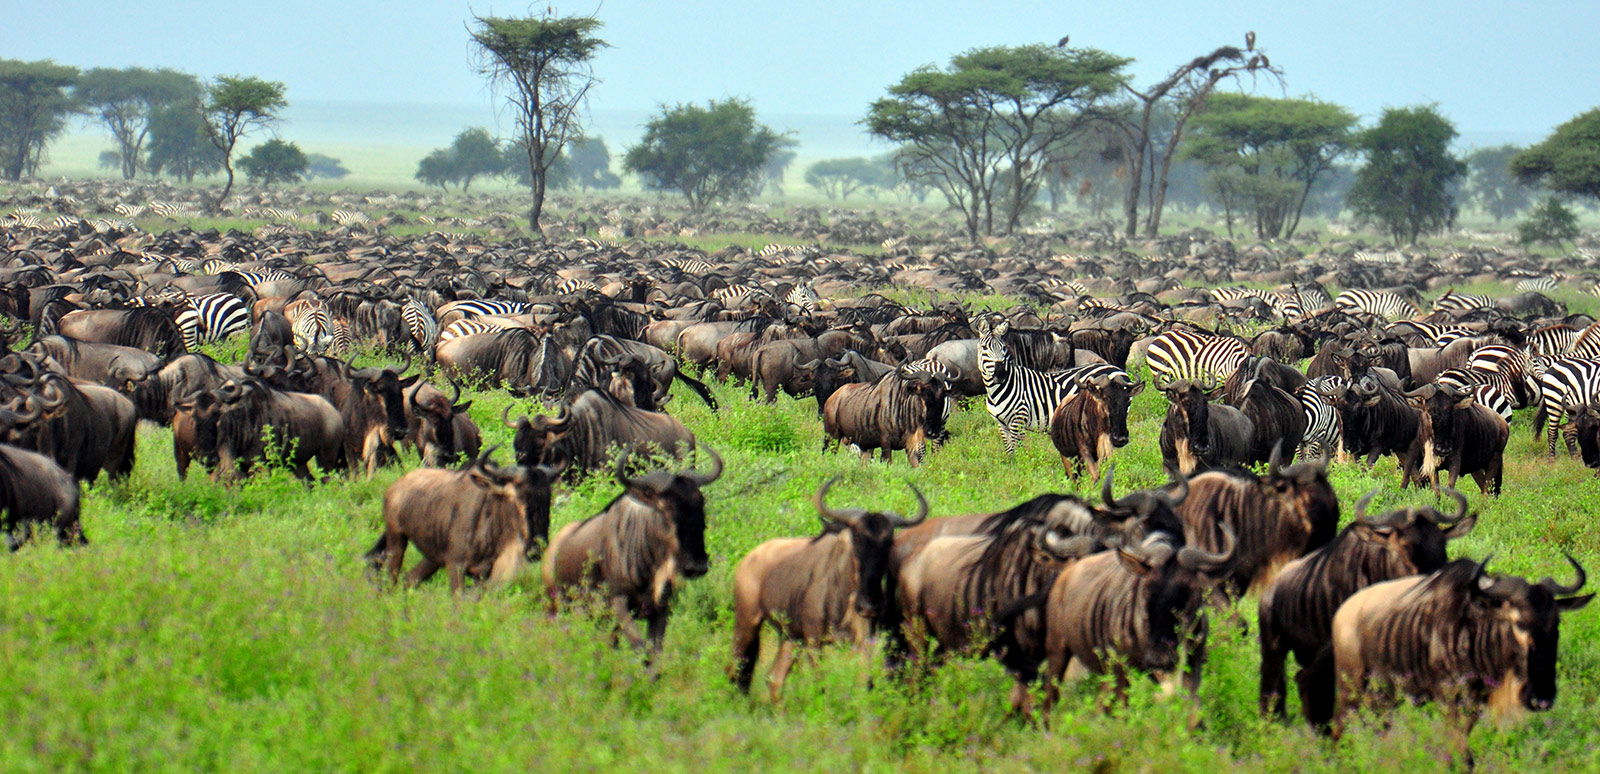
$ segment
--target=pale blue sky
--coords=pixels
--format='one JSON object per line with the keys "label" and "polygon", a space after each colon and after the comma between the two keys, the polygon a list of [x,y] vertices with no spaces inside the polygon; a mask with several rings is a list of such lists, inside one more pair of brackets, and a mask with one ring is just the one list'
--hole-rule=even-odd
{"label": "pale blue sky", "polygon": [[[586,5],[557,4],[558,12],[597,12],[612,47],[595,61],[602,83],[592,95],[596,114],[639,116],[659,103],[748,96],[763,115],[829,116],[840,126],[861,116],[869,102],[908,70],[974,46],[1054,41],[1070,33],[1073,46],[1093,46],[1134,58],[1139,83],[1149,83],[1178,62],[1256,30],[1259,43],[1285,71],[1290,95],[1314,94],[1372,117],[1386,106],[1435,101],[1468,137],[1504,134],[1535,137],[1600,101],[1600,2],[1388,2],[1303,0],[1288,3],[1124,2],[820,2],[794,3],[589,1]],[[0,33],[0,57],[47,58],[80,66],[171,66],[199,74],[244,73],[284,81],[292,102],[356,101],[429,104],[489,113],[489,95],[470,67],[465,22],[471,13],[517,14],[547,6],[499,2],[258,0],[254,2],[217,2],[59,0],[51,3],[8,3]]]}

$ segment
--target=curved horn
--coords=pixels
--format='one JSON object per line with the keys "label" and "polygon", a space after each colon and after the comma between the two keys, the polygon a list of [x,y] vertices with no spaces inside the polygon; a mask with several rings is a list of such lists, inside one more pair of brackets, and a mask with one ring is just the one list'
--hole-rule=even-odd
{"label": "curved horn", "polygon": [[1237,545],[1235,532],[1228,524],[1220,524],[1223,537],[1224,548],[1218,552],[1208,552],[1194,546],[1186,546],[1179,551],[1177,559],[1181,565],[1192,570],[1203,571],[1217,570],[1231,562]]}
{"label": "curved horn", "polygon": [[1280,476],[1282,463],[1282,438],[1275,442],[1269,457],[1268,466],[1268,475],[1272,477]]}
{"label": "curved horn", "polygon": [[453,395],[449,402],[452,408],[452,410],[461,396],[461,385],[451,376],[447,376],[447,380],[453,389]]}
{"label": "curved horn", "polygon": [[889,514],[889,521],[894,528],[906,528],[915,526],[923,522],[927,517],[930,511],[929,506],[924,496],[914,484],[907,483],[918,502],[918,513],[909,519],[893,513]]}
{"label": "curved horn", "polygon": [[1107,507],[1112,508],[1118,507],[1114,497],[1113,480],[1115,468],[1115,463],[1112,463],[1107,466],[1106,474],[1102,480],[1101,489],[1101,496],[1103,501]]}
{"label": "curved horn", "polygon": [[501,418],[504,425],[509,428],[513,429],[517,429],[519,423],[514,423],[509,420],[509,412],[512,406],[509,402],[503,409]]}
{"label": "curved horn", "polygon": [[704,447],[712,459],[714,469],[709,473],[701,473],[696,469],[687,470],[682,475],[694,481],[701,486],[707,485],[717,480],[721,475],[723,468],[723,459],[708,445]]}
{"label": "curved horn", "polygon": [[412,356],[410,350],[406,349],[403,354],[405,359],[401,367],[396,372],[396,376],[402,376],[412,367]]}
{"label": "curved horn", "polygon": [[[1442,492],[1449,496],[1457,502],[1456,514],[1447,521],[1454,522],[1459,522],[1467,516],[1468,510],[1468,502],[1465,495],[1452,487],[1445,486],[1441,488]],[[1423,512],[1428,520],[1437,524],[1442,520],[1425,508]]]}
{"label": "curved horn", "polygon": [[1074,559],[1079,558],[1093,551],[1097,540],[1093,536],[1080,535],[1067,538],[1063,538],[1057,535],[1055,530],[1048,529],[1041,532],[1036,544],[1058,559]]}
{"label": "curved horn", "polygon": [[626,471],[633,452],[633,446],[631,445],[624,449],[617,459],[614,472],[617,481],[627,488],[633,488],[635,479],[628,477]]}
{"label": "curved horn", "polygon": [[1355,509],[1354,519],[1358,522],[1370,525],[1374,524],[1366,518],[1366,510],[1372,500],[1379,491],[1379,487],[1373,487],[1358,500]]}
{"label": "curved horn", "polygon": [[859,522],[860,515],[849,510],[836,510],[829,508],[826,504],[826,493],[832,486],[842,479],[842,474],[836,474],[821,485],[813,497],[813,503],[820,515],[825,519],[852,526]]}
{"label": "curved horn", "polygon": [[1552,595],[1559,596],[1574,594],[1583,588],[1586,582],[1586,572],[1579,562],[1569,553],[1564,552],[1564,556],[1573,567],[1577,575],[1576,581],[1571,586],[1564,586],[1559,584],[1552,578],[1547,577],[1541,581],[1539,585],[1549,591]]}

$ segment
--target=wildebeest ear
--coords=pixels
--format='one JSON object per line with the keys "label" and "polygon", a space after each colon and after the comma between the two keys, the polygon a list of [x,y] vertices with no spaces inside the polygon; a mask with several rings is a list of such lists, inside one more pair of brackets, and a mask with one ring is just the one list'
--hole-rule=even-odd
{"label": "wildebeest ear", "polygon": [[1471,408],[1475,401],[1475,396],[1470,393],[1465,396],[1456,402],[1455,407],[1459,409],[1464,409]]}
{"label": "wildebeest ear", "polygon": [[470,400],[462,403],[451,406],[452,413],[462,413],[467,411],[472,405],[473,401]]}
{"label": "wildebeest ear", "polygon": [[1146,385],[1145,381],[1135,381],[1129,392],[1130,397],[1138,395],[1145,389]]}
{"label": "wildebeest ear", "polygon": [[1133,551],[1119,547],[1116,551],[1118,558],[1127,570],[1141,577],[1149,573],[1150,567],[1143,557]]}
{"label": "wildebeest ear", "polygon": [[1587,605],[1595,596],[1594,592],[1586,595],[1556,599],[1556,603],[1559,611],[1564,612],[1572,611],[1580,609]]}

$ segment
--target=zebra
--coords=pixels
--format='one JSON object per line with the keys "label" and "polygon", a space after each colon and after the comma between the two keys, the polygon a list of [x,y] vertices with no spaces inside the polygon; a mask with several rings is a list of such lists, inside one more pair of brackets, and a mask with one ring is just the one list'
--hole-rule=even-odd
{"label": "zebra", "polygon": [[1526,335],[1526,349],[1529,354],[1536,357],[1553,357],[1566,354],[1572,350],[1578,338],[1578,331],[1570,325],[1558,324],[1533,330]]}
{"label": "zebra", "polygon": [[558,283],[553,289],[553,293],[560,295],[573,294],[583,291],[592,291],[596,293],[600,293],[600,287],[592,281],[581,278],[567,278]]}
{"label": "zebra", "polygon": [[1482,335],[1477,332],[1448,323],[1434,323],[1414,321],[1401,321],[1384,326],[1384,335],[1403,339],[1411,346],[1432,346],[1441,347],[1454,340]]}
{"label": "zebra", "polygon": [[674,269],[688,274],[697,275],[707,274],[715,270],[715,266],[705,260],[691,256],[671,256],[659,260],[658,263],[665,268]]}
{"label": "zebra", "polygon": [[1361,313],[1386,318],[1419,316],[1420,311],[1415,303],[1398,293],[1386,290],[1350,289],[1341,293],[1334,301],[1334,307],[1347,313]]}
{"label": "zebra", "polygon": [[1000,426],[1007,454],[1013,456],[1021,441],[1023,429],[1042,431],[1048,428],[1052,413],[1063,400],[1076,394],[1083,380],[1109,374],[1127,374],[1121,369],[1105,364],[1096,364],[1057,371],[1041,371],[1016,364],[1002,338],[1009,328],[1009,323],[1003,322],[992,327],[987,320],[981,319],[976,323],[976,332],[980,335],[978,364],[986,392],[986,408]]}
{"label": "zebra", "polygon": [[508,329],[507,326],[474,319],[462,319],[451,323],[438,333],[438,342],[442,343],[454,339],[481,333],[495,332]]}
{"label": "zebra", "polygon": [[1239,339],[1179,329],[1163,332],[1154,339],[1147,350],[1146,359],[1152,374],[1152,382],[1160,389],[1176,380],[1187,380],[1199,382],[1213,381],[1218,384],[1226,381],[1249,354],[1248,344]]}
{"label": "zebra", "polygon": [[167,202],[159,201],[151,201],[149,204],[150,211],[156,216],[171,220],[176,218],[182,213],[178,206]]}
{"label": "zebra", "polygon": [[440,337],[440,326],[427,306],[413,297],[408,299],[401,311],[402,318],[412,341],[423,354],[431,354]]}
{"label": "zebra", "polygon": [[1483,380],[1486,375],[1480,372],[1464,368],[1452,368],[1440,373],[1435,380],[1436,384],[1451,387],[1459,391],[1472,393],[1475,400],[1493,410],[1509,423],[1512,418],[1513,408],[1511,398],[1497,385]]}
{"label": "zebra", "polygon": [[797,306],[807,313],[814,313],[817,309],[821,299],[812,286],[811,281],[805,281],[794,286],[785,296],[783,300],[787,304]]}
{"label": "zebra", "polygon": [[[1553,458],[1556,453],[1556,439],[1558,431],[1573,408],[1597,401],[1600,397],[1600,359],[1564,356],[1549,360],[1539,378],[1541,399],[1535,421],[1535,431],[1542,422],[1547,441],[1547,454]],[[1569,453],[1574,439],[1568,437]]]}
{"label": "zebra", "polygon": [[1340,451],[1342,439],[1342,421],[1337,410],[1331,401],[1331,397],[1342,393],[1348,384],[1342,376],[1323,376],[1310,379],[1295,393],[1306,416],[1306,430],[1297,453],[1297,459],[1305,460],[1331,456]]}
{"label": "zebra", "polygon": [[354,344],[353,327],[345,317],[329,315],[329,342],[328,351],[334,354],[347,356],[352,352]]}
{"label": "zebra", "polygon": [[186,348],[193,351],[203,344],[219,342],[235,333],[248,330],[250,326],[250,314],[248,305],[241,299],[229,293],[216,293],[188,298],[186,307],[176,317],[176,322],[182,334]]}
{"label": "zebra", "polygon": [[1539,403],[1541,389],[1533,360],[1525,350],[1503,345],[1488,345],[1477,349],[1470,355],[1466,369],[1477,375],[1476,382],[1496,386],[1515,408],[1522,408]]}
{"label": "zebra", "polygon": [[135,219],[140,217],[146,212],[147,208],[143,205],[124,203],[118,203],[113,208],[113,212],[126,218]]}
{"label": "zebra", "polygon": [[484,316],[514,316],[526,313],[529,307],[529,303],[497,299],[471,299],[456,303],[451,309],[462,311],[469,317]]}
{"label": "zebra", "polygon": [[711,298],[721,303],[727,308],[737,308],[771,296],[765,290],[754,286],[738,284],[731,284],[724,287],[715,289],[710,293]]}
{"label": "zebra", "polygon": [[1461,313],[1482,309],[1494,308],[1494,302],[1488,295],[1476,294],[1461,294],[1451,289],[1433,302],[1433,312],[1443,311]]}
{"label": "zebra", "polygon": [[328,217],[339,226],[349,228],[371,224],[371,218],[360,211],[336,209]]}
{"label": "zebra", "polygon": [[1521,280],[1515,285],[1515,290],[1520,291],[1527,291],[1548,292],[1556,290],[1557,286],[1557,278],[1553,276],[1541,276]]}
{"label": "zebra", "polygon": [[321,301],[303,299],[286,304],[283,314],[290,322],[296,346],[311,354],[320,354],[326,351],[332,343],[333,336],[331,316]]}
{"label": "zebra", "polygon": [[246,284],[253,286],[268,282],[292,280],[294,276],[284,271],[276,269],[245,271],[235,271]]}

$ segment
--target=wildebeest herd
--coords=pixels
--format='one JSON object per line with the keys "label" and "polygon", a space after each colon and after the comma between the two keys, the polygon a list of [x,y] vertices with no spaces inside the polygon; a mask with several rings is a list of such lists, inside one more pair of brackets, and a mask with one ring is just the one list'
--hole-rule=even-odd
{"label": "wildebeest herd", "polygon": [[[13,549],[37,526],[79,545],[78,484],[130,475],[139,422],[170,426],[179,476],[197,462],[219,483],[233,482],[267,460],[302,476],[369,476],[413,447],[421,462],[384,495],[383,531],[365,558],[397,579],[410,545],[422,556],[407,577],[414,584],[445,568],[452,588],[505,581],[536,559],[553,611],[580,589],[597,590],[615,615],[619,634],[654,655],[662,645],[675,586],[708,572],[706,495],[724,461],[666,408],[675,382],[716,411],[714,392],[692,373],[748,383],[751,401],[774,402],[778,393],[816,399],[825,453],[835,445],[924,465],[950,437],[951,412],[980,397],[1011,453],[1034,431],[1048,434],[1069,475],[1101,481],[1099,501],[1049,493],[985,512],[934,516],[920,492],[915,516],[829,504],[830,480],[815,492],[820,533],[763,542],[734,569],[733,679],[748,691],[767,626],[781,641],[768,683],[775,699],[802,644],[882,639],[891,671],[909,678],[958,653],[995,656],[1016,680],[1013,708],[1030,716],[1036,681],[1051,705],[1068,675],[1108,672],[1121,696],[1135,671],[1197,691],[1206,657],[1207,611],[1258,595],[1262,711],[1286,715],[1290,654],[1305,719],[1336,733],[1374,681],[1463,709],[1469,728],[1482,706],[1547,710],[1554,700],[1559,614],[1585,605],[1583,567],[1570,584],[1492,574],[1485,559],[1448,558],[1447,542],[1471,531],[1476,518],[1454,484],[1471,474],[1485,495],[1500,494],[1511,412],[1528,407],[1553,456],[1558,436],[1600,468],[1600,325],[1533,291],[1498,299],[1446,291],[1424,313],[1421,290],[1574,268],[1482,249],[1410,264],[1227,246],[1198,239],[1092,256],[1021,250],[910,251],[895,243],[882,258],[795,248],[708,252],[661,243],[486,241],[436,232],[407,238],[357,230],[157,233],[71,220],[0,227],[0,314],[12,324],[0,362],[0,502]],[[1401,485],[1431,486],[1457,503],[1449,512],[1418,506],[1369,515],[1365,496],[1344,528],[1327,466],[1346,454],[1365,466],[1395,456]],[[501,418],[512,433],[512,465],[497,465],[460,397],[466,381],[542,400],[553,412]],[[552,489],[591,473],[610,473],[624,490],[597,514],[550,534]],[[1129,443],[1158,446],[1172,483],[1116,496],[1112,460]],[[876,290],[906,288],[1019,296],[1029,303],[982,314],[953,301],[913,309]],[[1128,406],[1146,387],[1139,362],[1168,405],[1158,438],[1130,438]],[[242,363],[221,363],[195,349],[236,336],[249,339]],[[392,352],[392,366],[355,367],[355,351]]]}

